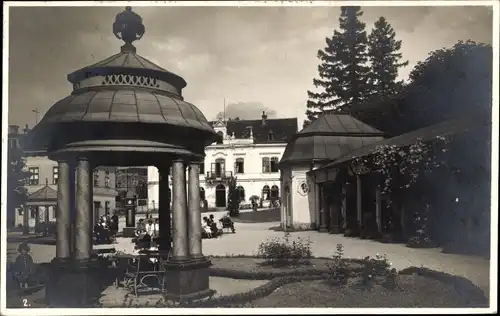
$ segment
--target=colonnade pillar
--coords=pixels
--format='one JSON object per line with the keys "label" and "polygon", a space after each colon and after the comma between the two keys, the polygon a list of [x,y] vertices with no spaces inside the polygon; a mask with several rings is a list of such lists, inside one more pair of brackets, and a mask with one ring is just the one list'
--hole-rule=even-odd
{"label": "colonnade pillar", "polygon": [[77,161],[76,172],[77,183],[76,192],[76,207],[75,230],[75,254],[74,252],[75,259],[89,259],[92,248],[92,234],[91,236],[92,228],[91,218],[92,210],[92,195],[91,168],[89,160],[83,157],[79,157]]}
{"label": "colonnade pillar", "polygon": [[376,209],[375,214],[376,212],[376,220],[377,230],[379,234],[382,234],[382,226],[381,203],[381,191],[379,186],[376,187],[375,197],[375,201],[376,205],[375,204]]}
{"label": "colonnade pillar", "polygon": [[320,224],[319,231],[322,232],[328,232],[327,219],[327,212],[329,212],[327,203],[325,184],[324,183],[319,186],[320,190]]}
{"label": "colonnade pillar", "polygon": [[[165,284],[166,294],[166,298],[177,301],[190,300],[201,298],[213,295],[214,291],[209,288],[209,273],[208,269],[211,264],[202,254],[201,227],[201,221],[199,175],[199,163],[191,163],[188,173],[189,180],[186,184],[186,177],[185,162],[182,160],[175,160],[172,164],[172,186],[173,190],[172,199],[172,258],[165,264],[167,281]],[[187,201],[188,196],[185,191],[188,191],[189,197],[189,204]]]}
{"label": "colonnade pillar", "polygon": [[173,190],[172,217],[172,236],[173,240],[172,255],[172,260],[186,260],[189,256],[187,223],[186,192],[186,176],[184,162],[181,160],[175,160],[172,165]]}
{"label": "colonnade pillar", "polygon": [[356,175],[356,197],[357,217],[357,229],[360,230],[363,224],[362,219],[362,214],[363,210],[362,205],[362,186],[361,179],[360,175]]}
{"label": "colonnade pillar", "polygon": [[201,221],[200,198],[199,171],[200,168],[199,163],[191,163],[189,167],[188,198],[188,232],[189,238],[188,247],[191,258],[196,259],[204,258],[202,251],[202,240]]}
{"label": "colonnade pillar", "polygon": [[72,252],[71,241],[71,221],[70,206],[71,200],[70,191],[70,174],[71,170],[70,165],[67,161],[59,161],[58,166],[57,196],[56,217],[56,227],[57,231],[56,244],[56,257],[61,259],[70,257]]}
{"label": "colonnade pillar", "polygon": [[163,165],[158,167],[159,177],[159,202],[158,211],[160,231],[160,235],[159,248],[160,252],[165,253],[169,253],[172,247],[171,216],[170,203],[169,180],[169,165]]}

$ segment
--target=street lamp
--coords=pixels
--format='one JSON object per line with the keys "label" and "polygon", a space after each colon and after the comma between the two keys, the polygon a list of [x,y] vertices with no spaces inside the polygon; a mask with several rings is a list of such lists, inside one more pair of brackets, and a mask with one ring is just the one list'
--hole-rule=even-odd
{"label": "street lamp", "polygon": [[[152,200],[153,212],[155,212],[155,200]],[[149,207],[148,209],[148,215],[149,213]],[[149,219],[149,216],[148,217]]]}

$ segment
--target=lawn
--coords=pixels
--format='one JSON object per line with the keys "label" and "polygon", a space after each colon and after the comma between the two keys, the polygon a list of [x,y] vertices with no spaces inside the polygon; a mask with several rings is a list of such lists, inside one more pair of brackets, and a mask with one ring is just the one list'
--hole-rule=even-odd
{"label": "lawn", "polygon": [[421,308],[488,307],[475,304],[457,293],[454,287],[433,279],[416,275],[402,275],[398,277],[399,289],[395,290],[388,289],[379,284],[367,289],[359,285],[360,280],[353,279],[345,286],[333,286],[326,281],[303,281],[285,285],[264,298],[257,299],[241,306],[250,308],[259,307],[315,307],[348,308],[352,307],[361,308]]}
{"label": "lawn", "polygon": [[262,296],[228,305],[232,307],[324,307],[341,308],[358,307],[373,308],[377,307],[406,308],[416,307],[443,308],[488,307],[488,301],[481,290],[465,279],[455,281],[455,277],[441,273],[425,272],[430,270],[425,269],[420,272],[405,272],[394,277],[396,287],[386,286],[387,276],[374,276],[369,285],[363,284],[366,262],[362,260],[343,259],[347,268],[352,272],[352,277],[348,278],[346,284],[342,285],[328,277],[333,273],[329,269],[333,263],[332,259],[324,258],[311,258],[309,264],[301,264],[293,266],[284,266],[278,267],[265,264],[263,259],[252,257],[212,257],[212,274],[228,278],[243,279],[266,279],[271,280],[279,277],[294,276],[322,275],[319,280],[299,280],[279,286],[267,296]]}

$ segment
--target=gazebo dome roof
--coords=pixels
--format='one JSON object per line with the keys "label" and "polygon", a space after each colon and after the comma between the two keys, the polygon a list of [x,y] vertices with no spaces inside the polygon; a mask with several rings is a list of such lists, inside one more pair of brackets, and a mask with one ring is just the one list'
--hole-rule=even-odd
{"label": "gazebo dome roof", "polygon": [[[80,69],[68,75],[68,79],[73,85],[73,92],[53,105],[30,133],[37,134],[31,138],[35,148],[47,150],[50,154],[63,149],[73,143],[92,142],[98,140],[108,140],[115,143],[115,147],[102,150],[115,151],[121,146],[121,150],[130,145],[132,141],[156,143],[162,148],[169,147],[168,152],[172,154],[176,152],[185,156],[186,151],[199,156],[204,154],[202,145],[210,144],[217,139],[217,135],[201,111],[194,105],[185,101],[182,96],[182,89],[187,85],[183,78],[138,55],[132,42],[141,38],[145,32],[141,17],[132,11],[131,7],[118,14],[113,25],[113,34],[126,43],[121,47],[121,52],[92,65]],[[81,130],[67,133],[70,127]],[[144,151],[155,151],[152,147]]]}
{"label": "gazebo dome roof", "polygon": [[353,150],[384,139],[384,133],[346,114],[326,114],[321,116],[305,128],[297,133],[293,140],[288,143],[279,165],[292,164],[298,164],[322,162],[330,161],[339,157]]}

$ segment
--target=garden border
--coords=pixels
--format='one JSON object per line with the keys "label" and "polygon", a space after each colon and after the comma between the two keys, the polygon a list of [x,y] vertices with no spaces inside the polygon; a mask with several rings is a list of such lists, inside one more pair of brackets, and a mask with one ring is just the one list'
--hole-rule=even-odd
{"label": "garden border", "polygon": [[[258,287],[246,292],[212,298],[204,300],[192,302],[186,302],[174,305],[167,303],[159,304],[168,307],[192,307],[196,308],[223,307],[235,307],[235,305],[243,304],[269,295],[277,289],[287,284],[303,281],[321,280],[328,277],[329,273],[323,269],[312,269],[308,271],[301,271],[299,276],[296,271],[284,271],[280,273],[256,271],[257,272],[249,272],[238,270],[225,269],[210,267],[210,276],[224,277],[236,279],[261,280],[270,280],[270,281]],[[489,301],[484,294],[482,290],[471,281],[463,277],[453,275],[443,272],[421,267],[412,266],[399,271],[398,275],[406,275],[417,274],[421,276],[428,277],[444,283],[453,286],[458,295],[464,298],[468,304],[475,305],[479,307],[489,307]],[[212,258],[259,258],[255,256],[238,255],[229,257],[225,256],[212,256]],[[361,263],[364,259],[346,259],[352,262]],[[315,259],[332,259],[323,257],[315,257]],[[362,268],[358,270],[356,268],[355,272],[361,272]]]}

